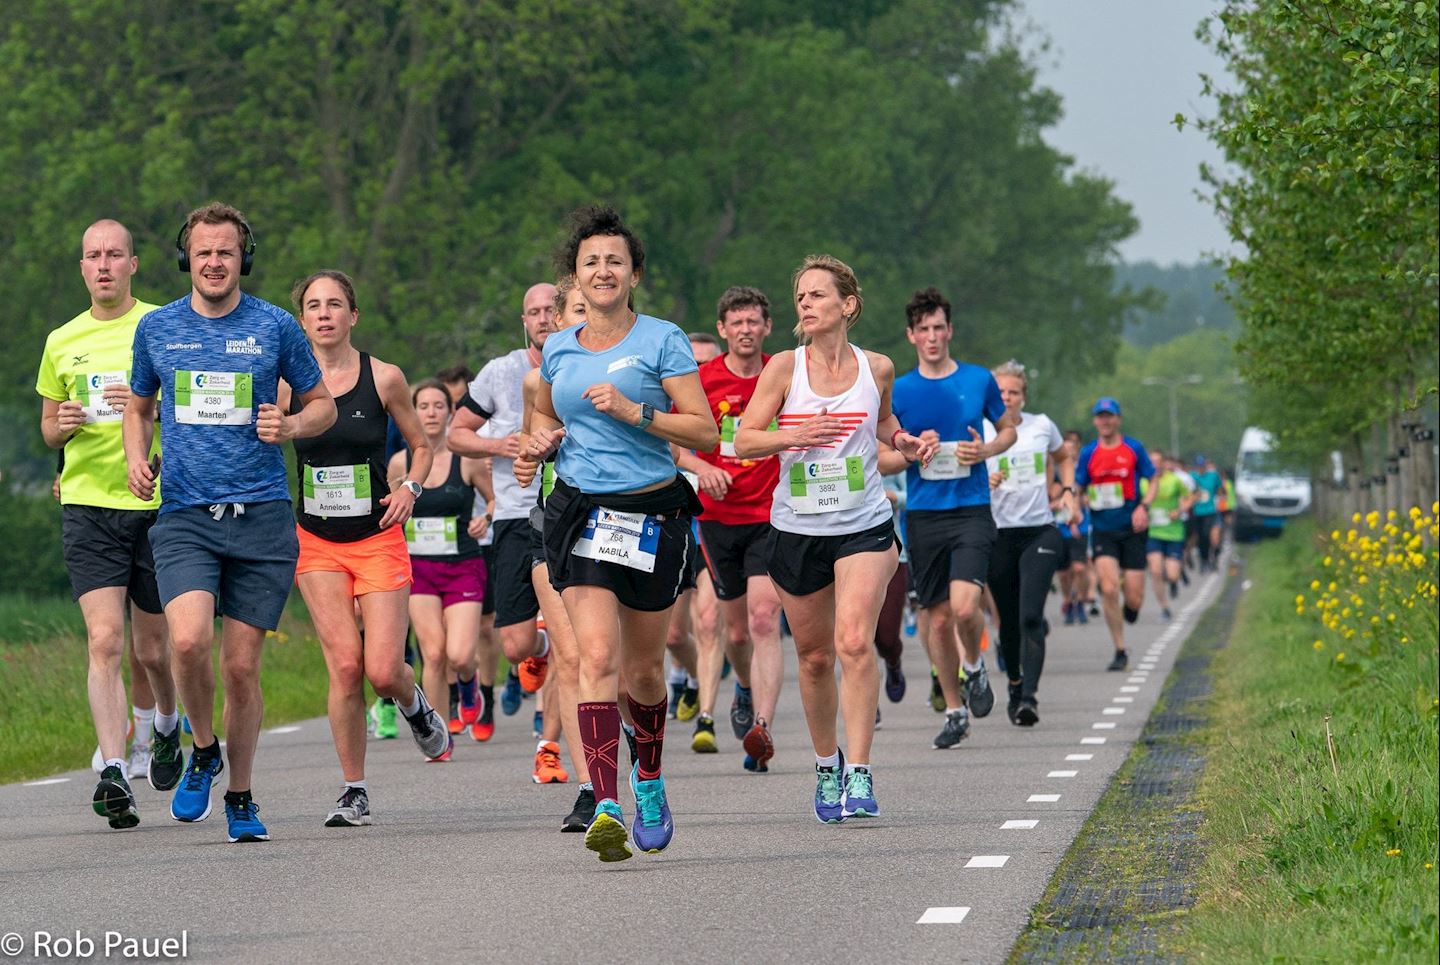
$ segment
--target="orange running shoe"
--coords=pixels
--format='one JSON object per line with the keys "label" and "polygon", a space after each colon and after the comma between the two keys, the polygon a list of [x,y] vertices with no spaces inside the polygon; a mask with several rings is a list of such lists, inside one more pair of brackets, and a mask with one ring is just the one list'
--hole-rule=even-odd
{"label": "orange running shoe", "polygon": [[526,658],[517,665],[517,672],[523,691],[527,693],[535,693],[543,687],[548,671],[548,653],[544,656],[534,656]]}
{"label": "orange running shoe", "polygon": [[561,783],[568,782],[569,775],[563,768],[559,755],[560,749],[557,743],[547,741],[541,743],[536,753],[533,779],[536,784]]}
{"label": "orange running shoe", "polygon": [[475,742],[486,742],[491,739],[494,733],[494,722],[478,719],[470,725],[470,735]]}

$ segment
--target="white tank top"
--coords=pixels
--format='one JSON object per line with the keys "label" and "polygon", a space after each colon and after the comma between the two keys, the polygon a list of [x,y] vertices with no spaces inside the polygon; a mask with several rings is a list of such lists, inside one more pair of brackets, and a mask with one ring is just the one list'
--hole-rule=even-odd
{"label": "white tank top", "polygon": [[878,472],[876,434],[880,394],[864,352],[850,344],[858,364],[858,378],[843,394],[829,397],[817,395],[809,383],[805,345],[797,348],[789,391],[777,418],[780,429],[792,428],[819,413],[822,408],[845,423],[844,437],[832,445],[779,452],[780,475],[772,500],[771,524],[781,531],[818,536],[856,534],[888,522],[894,516]]}

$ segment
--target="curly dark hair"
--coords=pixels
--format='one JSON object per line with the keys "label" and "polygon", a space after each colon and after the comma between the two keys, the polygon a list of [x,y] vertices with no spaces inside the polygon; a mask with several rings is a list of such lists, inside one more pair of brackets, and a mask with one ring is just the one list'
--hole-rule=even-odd
{"label": "curly dark hair", "polygon": [[913,328],[922,318],[938,309],[943,311],[947,325],[951,324],[951,304],[936,287],[931,286],[915,292],[906,306],[907,328]]}
{"label": "curly dark hair", "polygon": [[645,250],[643,244],[612,207],[599,205],[588,205],[573,212],[570,217],[571,231],[565,243],[556,255],[555,264],[557,274],[563,277],[575,273],[579,248],[582,242],[592,237],[601,236],[621,237],[625,240],[634,270],[637,274],[643,271],[645,264]]}

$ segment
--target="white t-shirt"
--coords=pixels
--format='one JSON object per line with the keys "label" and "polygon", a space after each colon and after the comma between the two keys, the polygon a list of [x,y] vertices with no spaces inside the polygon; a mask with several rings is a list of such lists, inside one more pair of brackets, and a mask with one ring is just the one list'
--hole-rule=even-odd
{"label": "white t-shirt", "polygon": [[[523,379],[532,367],[527,349],[517,349],[486,364],[469,386],[469,397],[487,421],[478,434],[484,438],[502,438],[521,430],[523,414]],[[520,488],[513,475],[513,460],[496,455],[492,458],[495,505],[494,520],[528,519],[530,510],[535,501],[533,492]]]}
{"label": "white t-shirt", "polygon": [[[1006,452],[987,460],[987,471],[992,474],[999,471],[1005,477],[997,488],[991,491],[991,510],[996,525],[999,529],[1051,525],[1055,520],[1049,507],[1047,455],[1063,446],[1063,437],[1054,423],[1046,416],[1022,412],[1016,443]],[[994,425],[987,420],[984,426],[984,436],[987,443],[997,437]]]}

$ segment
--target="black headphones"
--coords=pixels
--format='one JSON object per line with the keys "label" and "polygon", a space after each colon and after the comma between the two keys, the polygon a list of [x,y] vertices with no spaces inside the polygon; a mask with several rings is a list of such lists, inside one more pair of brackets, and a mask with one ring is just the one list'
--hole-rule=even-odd
{"label": "black headphones", "polygon": [[[256,245],[255,235],[247,222],[241,218],[240,223],[243,235],[243,243],[240,274],[245,276],[250,274],[253,264]],[[187,233],[188,225],[182,225],[177,235],[176,242],[177,265],[181,272],[190,273],[190,261],[187,244]]]}

